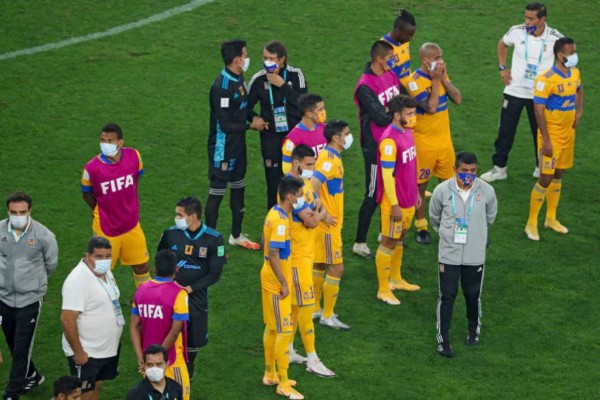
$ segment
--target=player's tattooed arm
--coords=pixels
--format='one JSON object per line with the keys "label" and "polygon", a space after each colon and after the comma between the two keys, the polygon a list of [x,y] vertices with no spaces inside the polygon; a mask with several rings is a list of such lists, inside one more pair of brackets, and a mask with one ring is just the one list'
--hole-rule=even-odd
{"label": "player's tattooed arm", "polygon": [[462,102],[462,96],[460,90],[449,81],[447,80],[443,80],[442,82],[449,97],[452,102],[458,105]]}
{"label": "player's tattooed arm", "polygon": [[422,100],[423,101],[418,102],[418,107],[422,109],[424,112],[428,113],[432,113],[432,109],[430,106],[429,101],[429,97],[426,98]]}

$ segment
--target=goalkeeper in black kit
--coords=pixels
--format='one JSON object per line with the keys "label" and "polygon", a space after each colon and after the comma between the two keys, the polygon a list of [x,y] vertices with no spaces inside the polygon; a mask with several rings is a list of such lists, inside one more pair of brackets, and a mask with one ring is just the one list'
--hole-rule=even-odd
{"label": "goalkeeper in black kit", "polygon": [[189,294],[189,311],[190,319],[187,324],[188,358],[187,369],[192,380],[194,373],[194,362],[198,349],[208,343],[208,288],[219,280],[226,261],[224,239],[220,233],[202,223],[202,206],[199,200],[193,197],[187,197],[178,201],[175,210],[175,225],[163,232],[157,251],[168,248],[178,256],[178,269],[175,279]]}

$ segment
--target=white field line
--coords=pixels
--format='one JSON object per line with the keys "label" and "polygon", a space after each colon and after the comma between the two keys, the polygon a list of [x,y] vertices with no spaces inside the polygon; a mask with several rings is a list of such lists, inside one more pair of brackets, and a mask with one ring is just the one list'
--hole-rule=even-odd
{"label": "white field line", "polygon": [[215,1],[213,0],[193,0],[187,4],[169,9],[165,11],[151,16],[147,18],[109,29],[104,31],[85,35],[57,42],[30,48],[18,50],[2,54],[0,54],[0,61],[14,58],[25,55],[30,55],[42,52],[53,50],[80,43],[115,35],[153,23],[167,19],[178,14],[190,11],[203,5]]}

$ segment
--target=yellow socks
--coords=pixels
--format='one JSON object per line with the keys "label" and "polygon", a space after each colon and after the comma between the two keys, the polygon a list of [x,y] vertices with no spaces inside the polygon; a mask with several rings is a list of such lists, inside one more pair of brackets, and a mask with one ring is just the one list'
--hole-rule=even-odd
{"label": "yellow socks", "polygon": [[398,283],[402,282],[402,276],[401,271],[403,252],[403,246],[399,243],[395,248],[392,253],[391,258],[391,264],[390,279]]}
{"label": "yellow socks", "polygon": [[423,230],[428,230],[428,221],[424,218],[422,219],[416,219],[414,224],[416,228],[418,231]]}
{"label": "yellow socks", "polygon": [[272,374],[276,372],[276,360],[275,347],[277,336],[277,332],[273,330],[269,330],[266,326],[263,337],[263,341],[265,360],[265,375]]}
{"label": "yellow socks", "polygon": [[326,270],[318,270],[313,268],[313,286],[315,298],[315,312],[318,312],[321,308],[320,303],[321,305],[321,300],[324,283],[326,272]]}
{"label": "yellow socks", "polygon": [[274,347],[275,351],[275,355],[277,363],[277,372],[279,379],[280,384],[287,383],[288,379],[287,373],[289,366],[289,358],[288,345],[290,340],[289,335],[291,334],[280,333],[282,334],[276,334],[275,346]]}
{"label": "yellow socks", "polygon": [[138,288],[144,283],[152,279],[149,273],[149,272],[142,274],[137,274],[134,272],[133,274],[134,278],[134,282],[137,290],[137,288]]}
{"label": "yellow socks", "polygon": [[390,267],[392,262],[392,250],[387,248],[382,245],[379,245],[376,255],[375,259],[377,275],[379,286],[378,292],[389,292]]}
{"label": "yellow socks", "polygon": [[323,314],[323,318],[329,318],[334,312],[334,308],[337,301],[339,290],[340,279],[327,274],[325,280],[323,287],[323,295],[324,301]]}
{"label": "yellow socks", "polygon": [[[538,216],[543,203],[546,196],[547,188],[542,187],[537,181],[531,193],[530,202],[530,211],[528,220],[527,224],[537,226],[538,224]],[[557,198],[557,204],[558,202],[558,196]]]}
{"label": "yellow socks", "polygon": [[556,214],[561,192],[561,188],[562,184],[560,179],[553,179],[552,183],[551,183],[547,189],[546,194],[547,209],[546,214],[546,220],[556,220]]}
{"label": "yellow socks", "polygon": [[315,352],[315,331],[314,324],[312,318],[312,314],[313,308],[309,306],[305,306],[303,307],[299,307],[298,314],[298,320],[299,328],[305,350],[307,354]]}

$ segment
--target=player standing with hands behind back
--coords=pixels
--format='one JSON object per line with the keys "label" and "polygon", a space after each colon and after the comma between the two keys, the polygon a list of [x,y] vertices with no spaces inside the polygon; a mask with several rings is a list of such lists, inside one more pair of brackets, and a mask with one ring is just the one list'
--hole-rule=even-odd
{"label": "player standing with hands behind back", "polygon": [[583,92],[579,70],[575,68],[578,62],[575,42],[570,38],[561,38],[554,44],[554,51],[557,61],[553,67],[538,78],[535,82],[535,89],[534,106],[539,127],[538,147],[540,154],[540,176],[531,193],[529,218],[525,230],[527,237],[532,240],[539,241],[538,225],[538,215],[545,198],[547,203],[547,212],[544,227],[566,235],[569,231],[557,220],[556,214],[561,191],[563,170],[572,168],[574,157],[575,131],[583,114]]}

